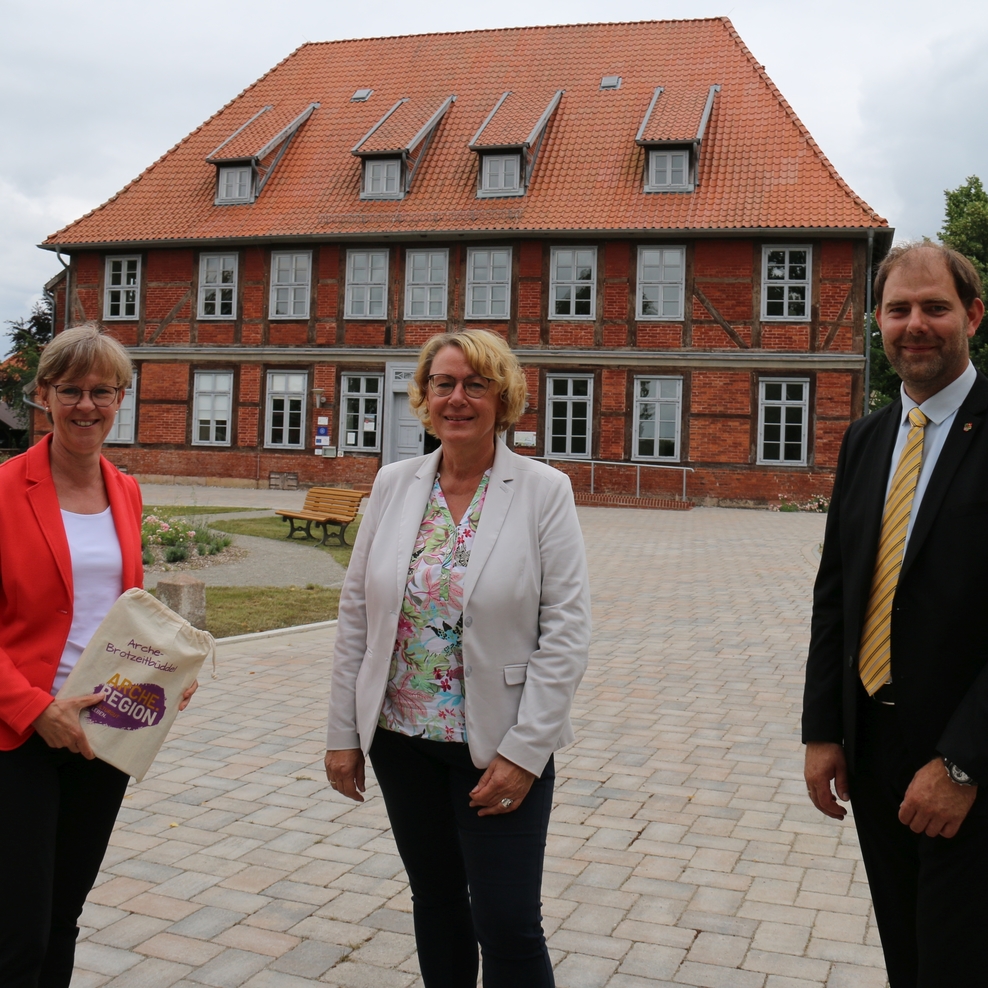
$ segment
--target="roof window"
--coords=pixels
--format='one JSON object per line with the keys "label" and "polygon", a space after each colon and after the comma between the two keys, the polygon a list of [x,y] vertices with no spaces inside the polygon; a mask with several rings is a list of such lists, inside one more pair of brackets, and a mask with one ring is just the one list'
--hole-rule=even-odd
{"label": "roof window", "polygon": [[369,88],[362,88],[356,90],[352,96],[350,102],[362,102],[367,101],[374,91]]}
{"label": "roof window", "polygon": [[620,89],[622,82],[622,77],[617,75],[610,75],[601,77],[600,88],[602,90],[615,90]]}

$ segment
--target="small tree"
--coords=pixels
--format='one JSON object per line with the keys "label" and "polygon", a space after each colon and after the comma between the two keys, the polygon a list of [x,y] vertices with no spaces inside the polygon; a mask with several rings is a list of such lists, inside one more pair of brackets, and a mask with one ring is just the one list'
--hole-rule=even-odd
{"label": "small tree", "polygon": [[15,412],[26,418],[30,411],[24,400],[23,388],[34,380],[41,352],[44,346],[51,340],[53,331],[51,302],[45,298],[34,304],[30,317],[6,321],[11,328],[12,345],[6,360],[0,367],[0,398]]}

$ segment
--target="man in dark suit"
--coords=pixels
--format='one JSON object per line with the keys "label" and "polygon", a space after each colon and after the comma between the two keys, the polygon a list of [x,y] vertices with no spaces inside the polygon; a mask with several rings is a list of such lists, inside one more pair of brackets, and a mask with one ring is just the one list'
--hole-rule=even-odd
{"label": "man in dark suit", "polygon": [[847,813],[837,800],[851,800],[892,988],[959,988],[988,985],[981,942],[988,933],[988,797],[978,799],[978,783],[988,784],[988,380],[969,364],[968,345],[984,314],[979,276],[965,257],[938,245],[920,244],[893,248],[876,275],[876,313],[886,353],[902,381],[900,400],[850,425],[842,445],[816,586],[804,700],[805,780],[815,807],[838,820]]}

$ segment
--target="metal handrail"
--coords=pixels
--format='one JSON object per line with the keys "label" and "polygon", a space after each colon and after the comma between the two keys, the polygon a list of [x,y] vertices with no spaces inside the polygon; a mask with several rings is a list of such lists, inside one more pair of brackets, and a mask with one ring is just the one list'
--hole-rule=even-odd
{"label": "metal handrail", "polygon": [[682,500],[686,501],[687,491],[687,473],[695,472],[695,468],[679,465],[650,463],[634,461],[612,461],[585,459],[581,457],[551,456],[532,456],[533,459],[543,460],[548,464],[552,461],[580,464],[591,464],[591,494],[594,494],[595,465],[600,465],[608,467],[636,467],[636,497],[640,497],[640,469],[644,467],[649,469],[672,470],[681,470],[683,475]]}

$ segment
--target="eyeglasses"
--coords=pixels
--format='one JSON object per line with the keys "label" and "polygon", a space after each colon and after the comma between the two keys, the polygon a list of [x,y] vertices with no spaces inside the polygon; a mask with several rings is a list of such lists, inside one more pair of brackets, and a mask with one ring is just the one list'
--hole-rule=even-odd
{"label": "eyeglasses", "polygon": [[460,382],[456,378],[446,375],[431,375],[428,379],[429,385],[434,394],[439,397],[445,397],[451,395],[455,389],[457,383],[462,383],[465,394],[472,398],[480,398],[486,395],[493,381],[488,378],[477,376],[464,379]]}
{"label": "eyeglasses", "polygon": [[68,406],[75,406],[81,401],[84,394],[89,394],[92,403],[99,407],[107,407],[113,404],[122,388],[103,385],[90,389],[82,389],[73,385],[54,385],[53,389],[60,404]]}

